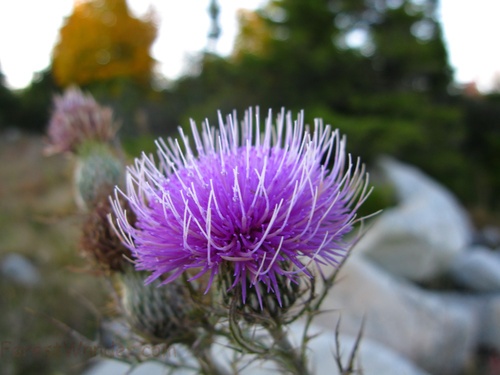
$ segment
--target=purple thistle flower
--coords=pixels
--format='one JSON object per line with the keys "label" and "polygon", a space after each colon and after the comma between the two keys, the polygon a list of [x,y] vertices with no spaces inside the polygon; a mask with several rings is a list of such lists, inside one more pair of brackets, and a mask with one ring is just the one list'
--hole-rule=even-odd
{"label": "purple thistle flower", "polygon": [[230,289],[239,288],[244,303],[250,288],[255,288],[260,305],[262,291],[273,292],[281,305],[279,284],[284,278],[296,282],[297,275],[302,273],[312,277],[308,269],[311,264],[338,264],[346,255],[350,245],[345,238],[356,220],[356,211],[368,195],[368,178],[361,163],[354,164],[345,151],[345,139],[319,119],[315,120],[313,131],[303,124],[303,113],[293,122],[290,113],[281,112],[274,128],[270,111],[262,130],[257,109],[255,120],[250,109],[240,127],[235,114],[227,117],[226,124],[220,114],[218,130],[204,123],[201,134],[191,121],[194,144],[192,149],[186,136],[180,128],[181,144],[177,140],[157,141],[158,159],[144,155],[128,168],[126,192],[117,191],[125,196],[136,217],[136,223],[129,223],[117,196],[113,203],[117,231],[136,259],[136,268],[153,272],[146,282],[151,282],[165,274],[164,284],[173,280],[187,270],[195,269],[196,273],[191,280],[208,274],[208,289],[219,272],[232,271]]}
{"label": "purple thistle flower", "polygon": [[70,87],[65,91],[63,95],[54,97],[54,110],[50,120],[47,132],[49,145],[46,149],[46,153],[51,154],[63,152],[73,152],[86,141],[108,142],[113,139],[117,129],[116,125],[113,121],[113,114],[111,108],[100,106],[90,94],[84,94],[81,90],[76,87]]}

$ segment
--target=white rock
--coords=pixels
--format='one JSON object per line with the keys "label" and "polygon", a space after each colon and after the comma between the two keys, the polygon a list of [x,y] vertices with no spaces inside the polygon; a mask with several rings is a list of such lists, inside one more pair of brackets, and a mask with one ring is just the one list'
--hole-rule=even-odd
{"label": "white rock", "polygon": [[384,268],[394,274],[416,281],[422,281],[431,279],[447,271],[456,256],[465,250],[472,237],[472,226],[465,211],[458,203],[451,193],[434,181],[415,168],[387,158],[382,160],[380,164],[390,183],[394,186],[400,202],[396,207],[385,210],[375,221],[373,225],[357,245],[355,251],[363,253]]}
{"label": "white rock", "polygon": [[127,374],[130,369],[130,364],[118,360],[110,359],[97,359],[91,364],[89,368],[82,372],[82,375],[98,375],[121,374]]}
{"label": "white rock", "polygon": [[30,287],[37,285],[40,281],[41,278],[38,270],[28,259],[21,255],[16,253],[11,253],[6,255],[2,261],[0,267],[1,274],[5,277],[19,284]]}
{"label": "white rock", "polygon": [[[355,360],[355,370],[366,375],[424,375],[428,373],[421,369],[395,351],[378,342],[371,340],[364,336],[361,340]],[[319,336],[310,342],[310,361],[314,369],[314,374],[328,374],[335,375],[340,373],[334,359],[334,353],[336,353],[335,337],[334,330],[325,331],[322,327],[314,326],[310,329],[310,333],[320,333]],[[355,344],[356,336],[345,334],[341,334],[339,338],[341,358],[344,365],[347,364]],[[297,339],[303,333],[303,327],[299,324],[294,324],[292,328],[291,336]]]}
{"label": "white rock", "polygon": [[478,348],[488,348],[500,353],[500,294],[491,294],[487,293],[481,294],[463,294],[455,293],[453,294],[446,294],[442,296],[442,302],[448,306],[458,306],[467,308],[474,316],[477,323],[478,331],[476,338]]}
{"label": "white rock", "polygon": [[360,329],[363,319],[365,320],[364,337],[383,344],[400,354],[428,372],[438,374],[457,373],[471,357],[476,346],[479,333],[478,320],[474,310],[467,305],[447,303],[440,294],[422,290],[410,283],[395,277],[360,256],[351,255],[339,274],[337,281],[323,305],[323,309],[334,313],[318,315],[316,322],[331,330],[335,328],[337,321],[341,317],[340,332],[355,335]]}
{"label": "white rock", "polygon": [[[130,370],[125,374],[130,375],[163,375],[168,374],[169,369],[163,365],[159,362],[148,361],[141,364]],[[198,372],[193,371],[185,370],[184,369],[179,371],[174,371],[173,374],[186,375],[190,374],[194,375]],[[112,374],[111,372],[107,374]]]}
{"label": "white rock", "polygon": [[500,292],[500,255],[496,252],[490,250],[479,246],[474,246],[467,251],[457,256],[451,266],[450,275],[457,283],[474,291],[483,292]]}
{"label": "white rock", "polygon": [[[419,368],[399,354],[380,343],[363,337],[359,346],[355,361],[355,370],[366,375],[425,375],[428,373]],[[308,360],[312,374],[342,375],[335,361],[336,346],[334,330],[326,330],[322,327],[313,325],[307,333],[319,335],[309,342],[309,352]],[[279,367],[270,360],[263,363],[253,363],[241,371],[241,375],[273,375],[279,373]],[[341,334],[339,338],[342,363],[346,366],[355,343],[356,337],[348,334]],[[304,328],[301,322],[292,324],[288,332],[290,340],[297,349],[299,347]],[[231,353],[224,348],[222,355],[230,358]],[[220,358],[219,353],[215,357]]]}

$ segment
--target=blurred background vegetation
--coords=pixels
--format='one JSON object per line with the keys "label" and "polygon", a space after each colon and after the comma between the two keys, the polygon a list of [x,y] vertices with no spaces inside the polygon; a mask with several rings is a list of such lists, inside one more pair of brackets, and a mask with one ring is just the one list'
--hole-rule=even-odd
{"label": "blurred background vegetation", "polygon": [[[234,109],[241,113],[250,106],[258,105],[262,108],[305,110],[308,122],[319,115],[348,135],[349,150],[369,163],[378,155],[389,154],[420,167],[455,192],[463,203],[477,212],[494,212],[500,208],[500,202],[494,193],[500,189],[499,123],[500,119],[500,95],[496,93],[482,95],[472,86],[459,89],[454,84],[440,25],[436,17],[438,0],[307,0],[273,0],[257,11],[242,10],[239,14],[239,33],[231,56],[222,57],[205,49],[191,68],[192,73],[169,82],[155,74],[150,48],[156,36],[157,23],[154,11],[139,19],[130,14],[125,0],[90,0],[75,3],[74,11],[61,28],[59,40],[54,48],[51,66],[38,74],[27,89],[14,92],[8,90],[0,78],[0,127],[14,126],[30,132],[44,132],[50,112],[52,95],[74,83],[88,90],[101,102],[112,105],[122,124],[121,136],[135,151],[139,139],[171,135],[179,124],[187,125],[190,118],[215,121],[217,109],[225,113]],[[212,17],[212,27],[207,37],[215,44],[220,32],[217,16],[220,10],[216,1],[211,1],[207,17]]]}
{"label": "blurred background vegetation", "polygon": [[[37,75],[29,87],[15,92],[8,91],[0,78],[0,127],[15,127],[31,132],[44,132],[50,112],[52,95],[74,83],[89,91],[100,101],[113,106],[117,117],[122,121],[121,137],[136,151],[146,138],[171,135],[179,124],[187,124],[190,117],[199,122],[207,116],[215,122],[217,109],[225,113],[236,108],[240,113],[250,106],[260,105],[262,109],[305,109],[308,122],[318,115],[347,135],[351,152],[369,163],[380,154],[389,154],[420,167],[455,192],[463,203],[477,212],[496,212],[500,204],[494,193],[500,189],[500,157],[498,153],[500,110],[498,93],[480,94],[473,86],[461,88],[454,85],[440,26],[436,16],[438,0],[308,0],[273,0],[257,11],[242,10],[239,14],[239,33],[231,56],[222,57],[205,49],[191,68],[192,74],[167,82],[156,74],[150,48],[156,36],[157,23],[154,11],[139,19],[130,14],[125,0],[91,0],[75,3],[73,14],[66,19],[52,54],[52,65]],[[212,0],[207,16],[213,19],[208,36],[214,45],[220,33],[218,4]]]}
{"label": "blurred background vegetation", "polygon": [[[19,342],[61,342],[61,331],[47,326],[47,321],[26,312],[26,307],[49,314],[91,337],[96,333],[96,317],[85,305],[96,304],[97,310],[106,309],[101,284],[89,274],[77,279],[68,265],[84,270],[86,265],[77,254],[78,222],[69,187],[71,172],[64,158],[42,159],[40,137],[45,131],[51,112],[53,95],[74,84],[92,93],[99,102],[112,106],[121,124],[120,137],[131,156],[153,148],[152,138],[174,135],[178,125],[187,126],[191,117],[199,123],[207,117],[214,124],[217,110],[227,113],[235,109],[241,114],[250,106],[260,106],[261,110],[286,108],[295,111],[304,109],[308,123],[319,116],[348,136],[348,150],[371,166],[379,155],[388,154],[419,167],[453,191],[481,225],[499,217],[500,201],[495,194],[500,188],[500,91],[481,95],[474,86],[458,87],[454,84],[440,25],[436,18],[437,0],[271,0],[260,10],[239,12],[239,32],[232,55],[223,57],[213,52],[221,30],[218,20],[219,8],[216,0],[200,2],[200,7],[210,5],[207,15],[212,21],[206,49],[190,67],[190,73],[170,82],[157,75],[150,51],[157,29],[157,17],[152,11],[142,18],[133,17],[124,0],[88,0],[75,2],[73,14],[66,19],[52,53],[52,65],[36,75],[29,86],[21,90],[9,90],[0,71],[0,94],[1,168],[0,253],[14,252],[22,254],[41,268],[43,281],[37,289],[28,289],[0,281],[1,330],[4,336]],[[58,358],[41,353],[37,356],[10,358],[6,373],[66,373],[78,373],[89,354]],[[19,131],[26,136],[15,144],[8,140]]]}

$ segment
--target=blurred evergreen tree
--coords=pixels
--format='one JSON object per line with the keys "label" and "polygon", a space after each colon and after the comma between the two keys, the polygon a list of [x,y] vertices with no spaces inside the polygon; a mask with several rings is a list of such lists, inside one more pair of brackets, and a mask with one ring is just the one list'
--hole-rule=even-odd
{"label": "blurred evergreen tree", "polygon": [[372,26],[372,38],[375,46],[373,56],[374,67],[379,72],[381,79],[380,89],[385,90],[416,91],[430,91],[434,90],[445,91],[450,81],[446,75],[440,74],[447,65],[446,60],[446,54],[437,54],[432,50],[434,42],[444,48],[442,40],[434,38],[436,23],[419,11],[409,12],[404,6],[399,8],[387,10],[380,21]]}
{"label": "blurred evergreen tree", "polygon": [[0,69],[0,129],[16,125],[16,115],[19,105],[17,97],[13,93],[6,85],[5,76]]}
{"label": "blurred evergreen tree", "polygon": [[373,69],[378,77],[376,84],[378,92],[391,90],[425,92],[441,96],[447,93],[448,86],[452,80],[452,72],[448,64],[447,53],[442,36],[441,26],[437,20],[438,0],[364,0],[340,1],[332,1],[336,12],[335,21],[341,30],[341,38],[336,42],[345,47],[353,44],[366,56],[371,60]]}
{"label": "blurred evergreen tree", "polygon": [[45,131],[49,119],[51,114],[53,95],[59,91],[55,83],[50,68],[35,74],[33,79],[29,86],[19,91],[18,95],[19,99],[19,106],[16,115],[16,123],[22,130],[41,133]]}
{"label": "blurred evergreen tree", "polygon": [[240,96],[240,108],[257,103],[247,101],[253,99],[272,107],[299,107],[324,106],[342,114],[363,115],[402,113],[422,102],[421,96],[443,100],[447,99],[447,89],[452,77],[439,23],[435,19],[436,0],[421,1],[417,3],[409,0],[307,0],[274,0],[256,12],[240,11],[240,32],[237,38],[233,55],[228,60],[206,55],[202,62],[201,74],[197,78],[182,80],[186,83],[198,80],[197,105],[205,99],[215,103],[236,102],[235,93]]}
{"label": "blurred evergreen tree", "polygon": [[207,47],[207,51],[212,51],[212,52],[216,50],[216,45],[220,37],[221,33],[221,28],[219,23],[219,19],[220,7],[216,0],[210,0],[210,4],[208,8],[208,15],[209,13],[211,23],[209,31],[207,35],[208,39]]}
{"label": "blurred evergreen tree", "polygon": [[500,93],[493,93],[485,96],[465,97],[462,98],[462,105],[465,111],[466,139],[465,146],[463,152],[469,162],[474,166],[470,172],[471,178],[466,180],[471,190],[470,194],[476,198],[476,202],[478,207],[485,211],[500,210],[500,200],[497,194],[500,189],[500,150]]}
{"label": "blurred evergreen tree", "polygon": [[[190,91],[189,87],[196,88],[192,96],[187,95],[186,110],[207,110],[214,107],[224,109],[230,105],[238,109],[257,104],[275,108],[283,106],[293,109],[306,108],[312,116],[311,109],[317,108],[320,113],[331,112],[330,118],[335,119],[335,114],[358,117],[365,123],[374,117],[371,128],[380,128],[376,132],[381,135],[396,133],[392,138],[399,139],[398,133],[418,135],[423,142],[432,123],[456,120],[459,116],[447,103],[448,98],[447,89],[452,79],[439,23],[435,20],[436,0],[413,1],[409,0],[274,0],[256,12],[240,11],[240,30],[233,54],[228,60],[205,54],[200,75],[178,81],[177,92]],[[380,147],[381,141],[359,147],[362,153],[373,155],[386,150]],[[353,123],[346,131],[356,138],[360,132]],[[384,124],[383,118],[393,119]],[[430,110],[422,111],[423,106]]]}
{"label": "blurred evergreen tree", "polygon": [[387,153],[420,167],[464,196],[461,171],[469,166],[462,155],[465,132],[461,109],[448,93],[452,78],[440,26],[436,17],[437,0],[272,0],[264,7],[254,12],[240,11],[240,30],[232,56],[226,59],[206,53],[201,62],[199,75],[180,79],[167,95],[180,98],[177,109],[178,123],[186,123],[188,115],[199,121],[205,119],[201,116],[219,109],[224,113],[234,108],[241,112],[249,106],[260,105],[263,109],[284,107],[294,110],[305,109],[309,123],[315,115],[322,117],[348,136],[350,151],[368,161],[382,153]]}

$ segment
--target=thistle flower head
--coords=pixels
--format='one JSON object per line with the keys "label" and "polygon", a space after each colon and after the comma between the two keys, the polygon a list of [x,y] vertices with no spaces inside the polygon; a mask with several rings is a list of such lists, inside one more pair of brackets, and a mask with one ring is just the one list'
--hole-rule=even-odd
{"label": "thistle flower head", "polygon": [[63,95],[54,97],[54,110],[50,120],[47,132],[49,145],[46,149],[47,154],[52,154],[64,152],[75,152],[81,144],[87,141],[108,142],[114,137],[117,127],[113,121],[113,114],[110,108],[100,106],[90,94],[85,94],[79,89],[75,87],[70,87]]}
{"label": "thistle flower head", "polygon": [[[344,237],[353,227],[357,209],[367,195],[367,176],[362,165],[353,163],[345,151],[345,140],[335,131],[318,119],[312,129],[304,125],[302,112],[294,122],[290,113],[281,112],[274,126],[271,111],[263,127],[260,123],[258,109],[255,117],[250,109],[240,126],[234,113],[225,120],[219,115],[219,125],[217,129],[204,123],[201,134],[192,121],[193,149],[184,133],[180,130],[181,143],[176,140],[158,140],[158,157],[144,155],[128,168],[126,192],[118,190],[113,206],[118,231],[136,259],[136,269],[151,271],[148,283],[166,274],[163,284],[174,280],[187,270],[196,271],[192,279],[207,275],[209,289],[219,272],[231,272],[231,290],[238,288],[244,304],[250,291],[256,294],[262,308],[263,293],[274,294],[281,306],[280,284],[285,278],[295,283],[299,274],[311,275],[308,269],[311,264],[338,264],[348,252],[349,244]],[[133,226],[127,221],[125,209],[120,205],[118,194],[124,195],[137,218]]]}

